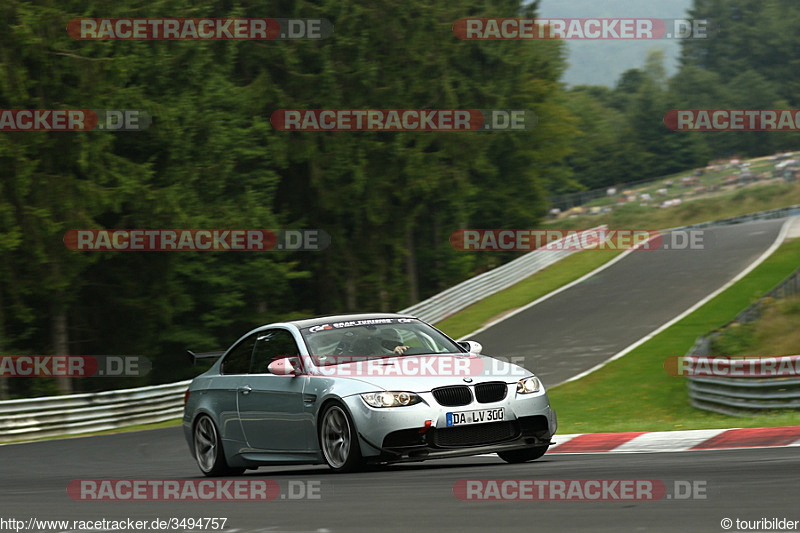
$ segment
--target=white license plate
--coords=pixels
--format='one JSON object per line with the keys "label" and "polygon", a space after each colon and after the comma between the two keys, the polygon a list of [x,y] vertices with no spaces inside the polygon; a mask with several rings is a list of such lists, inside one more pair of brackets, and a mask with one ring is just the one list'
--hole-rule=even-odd
{"label": "white license plate", "polygon": [[447,424],[448,427],[471,424],[488,423],[486,422],[502,421],[504,418],[504,408],[487,409],[459,412],[449,412],[446,414]]}

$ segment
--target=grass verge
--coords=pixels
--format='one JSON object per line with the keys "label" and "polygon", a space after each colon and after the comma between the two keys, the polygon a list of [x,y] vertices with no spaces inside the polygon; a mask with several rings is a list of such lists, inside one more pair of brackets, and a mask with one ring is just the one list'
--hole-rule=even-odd
{"label": "grass verge", "polygon": [[760,317],[753,322],[741,324],[733,324],[722,330],[721,334],[711,344],[712,354],[719,355],[734,356],[742,354],[763,355],[797,355],[800,351],[800,294],[795,296],[777,300],[770,299],[763,305]]}
{"label": "grass verge", "polygon": [[[721,219],[783,207],[800,203],[800,182],[790,184],[773,184],[739,190],[733,193],[705,199],[694,200],[673,208],[665,209],[635,205],[620,206],[609,214],[597,216],[585,215],[553,223],[547,223],[547,227],[570,229],[594,227],[605,223],[611,228],[663,229],[708,221],[712,218]],[[479,328],[494,318],[527,304],[594,270],[621,252],[601,250],[588,254],[574,254],[561,261],[499,293],[481,300],[435,325],[454,338],[459,338]]]}
{"label": "grass verge", "polygon": [[790,183],[760,184],[756,187],[749,187],[727,194],[706,198],[687,201],[678,206],[663,209],[653,206],[642,206],[634,203],[616,207],[612,212],[601,215],[584,215],[545,224],[547,228],[557,228],[570,229],[594,227],[606,223],[611,229],[618,228],[663,229],[715,220],[719,220],[736,216],[800,204],[800,182]]}
{"label": "grass verge", "polygon": [[699,410],[689,406],[686,378],[668,376],[663,365],[668,356],[685,354],[692,346],[696,338],[728,322],[757,298],[765,293],[798,268],[800,253],[800,238],[784,244],[769,258],[741,280],[696,311],[628,354],[580,380],[555,387],[549,391],[551,403],[558,413],[560,434],[577,433],[637,431],[654,431],[740,427],[766,427],[800,425],[800,412],[769,411],[750,418],[733,417]]}

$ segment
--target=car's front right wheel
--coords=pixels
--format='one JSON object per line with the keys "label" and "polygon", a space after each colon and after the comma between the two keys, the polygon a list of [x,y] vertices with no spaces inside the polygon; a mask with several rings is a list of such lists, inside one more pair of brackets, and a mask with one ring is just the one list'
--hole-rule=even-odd
{"label": "car's front right wheel", "polygon": [[505,461],[509,463],[520,463],[537,459],[543,456],[550,446],[541,446],[539,447],[529,448],[517,450],[513,450],[504,452],[498,452],[498,456]]}
{"label": "car's front right wheel", "polygon": [[322,414],[318,428],[320,447],[326,463],[336,472],[352,472],[361,468],[363,464],[356,428],[345,408],[337,403],[332,403],[327,406]]}

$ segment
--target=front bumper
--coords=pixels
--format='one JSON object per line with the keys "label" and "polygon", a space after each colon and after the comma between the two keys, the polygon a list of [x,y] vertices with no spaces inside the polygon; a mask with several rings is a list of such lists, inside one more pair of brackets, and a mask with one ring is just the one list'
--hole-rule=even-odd
{"label": "front bumper", "polygon": [[[345,398],[354,420],[360,438],[362,455],[368,460],[375,462],[420,461],[428,458],[464,456],[549,445],[557,427],[556,413],[551,408],[545,391],[528,395],[517,395],[514,384],[508,384],[510,390],[503,400],[490,403],[479,403],[474,400],[468,404],[455,407],[440,406],[430,392],[418,394],[423,398],[423,402],[412,406],[388,408],[374,408],[367,406],[358,395]],[[505,414],[503,421],[447,427],[447,413],[497,408],[503,406]],[[426,429],[426,421],[430,421],[430,426]]]}
{"label": "front bumper", "polygon": [[433,428],[421,434],[417,429],[395,431],[385,437],[377,462],[417,461],[431,458],[464,456],[533,447],[547,446],[552,443],[546,417],[539,415],[511,421],[496,422],[453,428]]}

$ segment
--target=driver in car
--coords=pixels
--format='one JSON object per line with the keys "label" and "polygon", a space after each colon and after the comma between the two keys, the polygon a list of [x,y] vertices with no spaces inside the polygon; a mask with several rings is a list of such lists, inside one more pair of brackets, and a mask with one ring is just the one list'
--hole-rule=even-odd
{"label": "driver in car", "polygon": [[380,343],[383,348],[397,355],[402,355],[405,351],[409,349],[409,346],[403,344],[400,334],[395,328],[385,328],[380,333],[381,342]]}
{"label": "driver in car", "polygon": [[344,349],[350,351],[352,355],[367,356],[384,356],[390,354],[401,355],[410,347],[404,345],[398,331],[393,328],[378,329],[374,326],[367,326],[365,331],[360,331],[354,335],[355,339]]}

